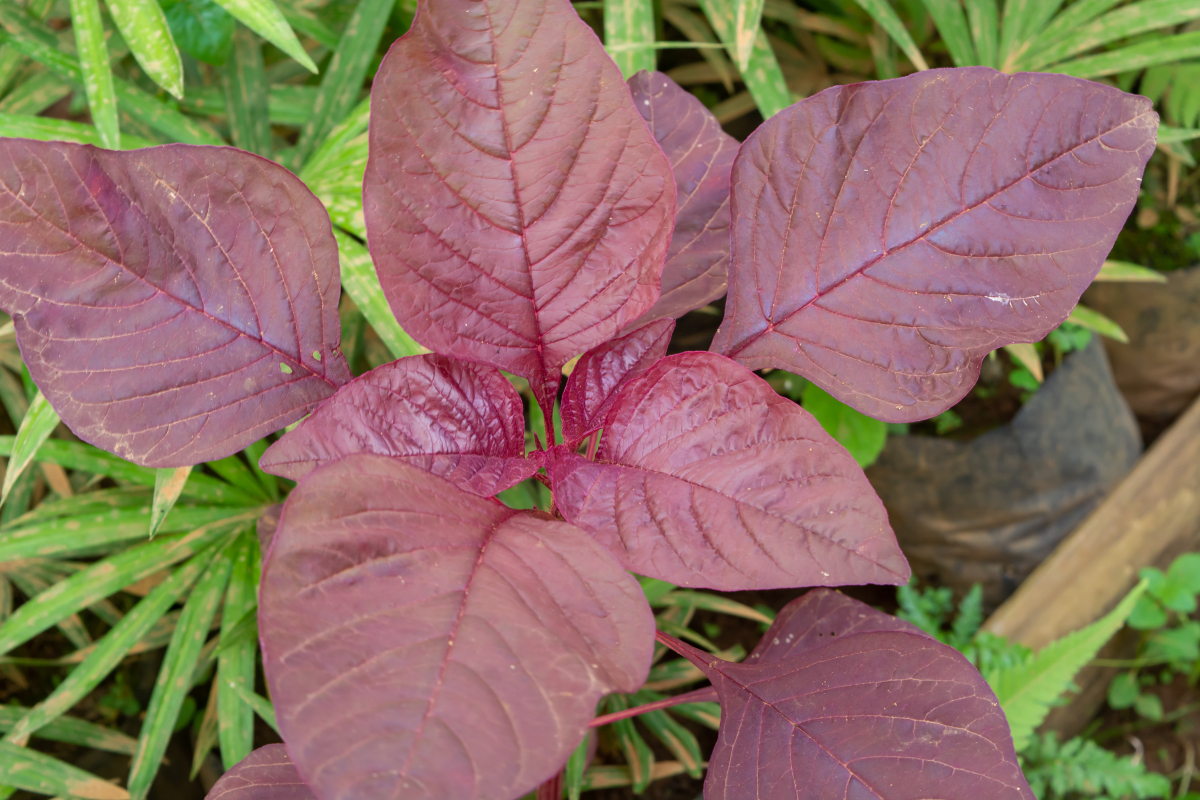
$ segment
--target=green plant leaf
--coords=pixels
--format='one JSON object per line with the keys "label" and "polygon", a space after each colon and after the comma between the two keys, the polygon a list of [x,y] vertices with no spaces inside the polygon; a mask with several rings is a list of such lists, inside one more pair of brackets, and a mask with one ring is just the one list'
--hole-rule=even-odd
{"label": "green plant leaf", "polygon": [[340,38],[337,32],[330,28],[317,18],[289,5],[286,1],[279,9],[293,29],[307,36],[330,50],[336,49]]}
{"label": "green plant leaf", "polygon": [[1029,48],[1044,24],[1055,14],[1062,4],[1062,0],[1007,0],[1004,6],[1004,14],[1001,22],[998,59],[1001,71],[1014,73],[1017,61]]}
{"label": "green plant leaf", "polygon": [[266,439],[262,439],[255,443],[246,447],[244,451],[251,469],[269,500],[277,503],[280,499],[280,494],[278,480],[275,476],[263,471],[259,465],[260,460],[271,443]]}
{"label": "green plant leaf", "polygon": [[[680,5],[667,2],[662,9],[663,18],[678,30],[690,41],[700,44],[719,44],[715,35],[703,17]],[[713,69],[727,92],[732,94],[734,89],[735,70],[723,50],[709,47],[699,48],[699,53]]]}
{"label": "green plant leaf", "polygon": [[1141,597],[1128,618],[1127,623],[1131,628],[1142,630],[1152,630],[1165,626],[1169,618],[1162,606],[1148,593]]}
{"label": "green plant leaf", "polygon": [[961,67],[975,65],[977,61],[975,50],[966,18],[959,0],[922,0],[948,49],[955,66]]}
{"label": "green plant leaf", "polygon": [[182,98],[184,92],[182,64],[178,50],[162,9],[155,0],[108,0],[108,8],[114,22],[138,63],[154,82],[177,98]]}
{"label": "green plant leaf", "polygon": [[312,114],[301,130],[295,151],[291,155],[291,166],[297,171],[337,124],[344,119],[359,101],[359,94],[368,69],[377,49],[395,0],[359,0],[323,77]]}
{"label": "green plant leaf", "polygon": [[920,51],[892,6],[885,0],[854,0],[858,5],[871,16],[896,43],[909,60],[918,71],[923,71],[929,68]]}
{"label": "green plant leaf", "polygon": [[1163,706],[1160,698],[1156,695],[1143,693],[1138,695],[1133,705],[1136,712],[1144,718],[1154,721],[1160,721],[1163,717]]}
{"label": "green plant leaf", "polygon": [[235,454],[219,460],[205,463],[207,467],[215,472],[222,478],[249,496],[253,496],[262,501],[269,499],[261,484],[239,454]]}
{"label": "green plant leaf", "polygon": [[1092,56],[1088,56],[1052,65],[1047,71],[1061,73],[1083,78],[1095,78],[1200,56],[1200,30],[1144,42]]}
{"label": "green plant leaf", "polygon": [[[47,141],[66,141],[105,147],[99,131],[93,126],[83,123],[44,117],[16,114],[0,113],[0,137],[26,138]],[[151,146],[155,143],[125,133],[121,138],[122,149],[134,149]]]}
{"label": "green plant leaf", "polygon": [[[742,72],[743,81],[765,120],[792,104],[792,98],[781,69],[765,34],[760,27],[754,39],[750,55]],[[738,61],[737,0],[699,0],[700,5],[713,29],[732,57]]]}
{"label": "green plant leaf", "polygon": [[[136,748],[136,740],[120,731],[105,727],[79,718],[63,716],[48,723],[36,732],[37,738],[62,742],[124,755],[132,755]],[[32,709],[11,705],[0,706],[0,731],[7,732]]]}
{"label": "green plant leaf", "polygon": [[125,800],[130,797],[128,792],[91,774],[45,754],[0,741],[0,782],[8,786],[46,795],[59,795],[86,800]]}
{"label": "green plant leaf", "polygon": [[1013,360],[1017,364],[1024,368],[1035,381],[1034,391],[1037,388],[1036,384],[1043,383],[1044,375],[1040,355],[1033,344],[1025,343],[1017,343],[1003,346],[1005,351]]}
{"label": "green plant leaf", "polygon": [[1106,260],[1102,265],[1100,271],[1094,280],[1099,281],[1128,282],[1143,282],[1166,283],[1166,276],[1150,268],[1140,266],[1129,262],[1112,260]]}
{"label": "green plant leaf", "polygon": [[582,789],[584,773],[587,767],[588,755],[589,736],[586,735],[568,759],[563,769],[563,790],[567,800],[580,800]]}
{"label": "green plant leaf", "polygon": [[1077,305],[1065,321],[1123,343],[1129,343],[1129,337],[1117,323],[1101,313],[1082,305]]}
{"label": "green plant leaf", "polygon": [[0,493],[0,506],[6,501],[13,486],[22,473],[32,462],[38,450],[60,422],[60,418],[40,391],[30,404],[27,412],[21,421],[4,475],[4,479]]}
{"label": "green plant leaf", "polygon": [[951,627],[951,633],[950,644],[960,650],[973,640],[983,621],[983,601],[982,586],[976,582],[960,602],[958,612]]}
{"label": "green plant leaf", "polygon": [[1077,30],[1121,2],[1123,0],[1077,0],[1072,3],[1040,31],[1029,49],[1033,51],[1052,43],[1056,40]]}
{"label": "green plant leaf", "polygon": [[1030,47],[1024,56],[1016,61],[1016,68],[1022,70],[1037,70],[1105,45],[1113,41],[1133,36],[1144,32],[1176,25],[1200,18],[1200,0],[1143,0],[1119,8],[1076,29],[1054,42],[1043,46]]}
{"label": "green plant leaf", "polygon": [[190,677],[200,656],[212,620],[222,599],[233,564],[233,556],[241,539],[235,539],[226,545],[205,570],[187,599],[164,658],[146,713],[138,743],[138,748],[131,765],[128,784],[132,800],[144,800],[161,762],[184,699],[191,687]]}
{"label": "green plant leaf", "polygon": [[265,698],[252,691],[244,684],[238,681],[226,681],[221,685],[226,689],[233,692],[241,701],[247,705],[269,726],[278,733],[276,718],[272,703]]}
{"label": "green plant leaf", "polygon": [[978,64],[984,66],[997,67],[999,16],[996,0],[964,0],[968,23],[975,46]]}
{"label": "green plant leaf", "polygon": [[1083,668],[1121,627],[1146,589],[1148,582],[1142,581],[1110,612],[1099,620],[1051,643],[1026,662],[1006,668],[985,677],[993,688],[1009,722],[1015,747],[1019,751],[1024,749],[1054,703],[1069,687],[1076,674]]}
{"label": "green plant leaf", "polygon": [[206,708],[196,739],[190,776],[193,781],[199,773],[206,758],[218,741],[219,722],[218,718],[219,682],[212,682],[210,686]]}
{"label": "green plant leaf", "polygon": [[[697,779],[702,777],[705,763],[699,743],[694,734],[661,709],[642,713],[637,718],[644,727],[667,748],[684,767],[690,776]],[[655,693],[643,693],[639,692],[632,697],[632,705],[639,705],[654,701],[647,696]]]}
{"label": "green plant leaf", "polygon": [[271,135],[266,80],[261,47],[254,34],[244,28],[240,28],[233,35],[231,56],[226,63],[223,78],[226,113],[235,147],[269,157],[271,150]]}
{"label": "green plant leaf", "polygon": [[149,534],[151,538],[157,533],[167,515],[174,506],[188,480],[193,467],[188,466],[177,468],[164,468],[156,470],[156,479],[151,507]]}
{"label": "green plant leaf", "polygon": [[1109,686],[1107,693],[1107,702],[1113,709],[1123,709],[1132,707],[1141,693],[1136,671],[1125,671],[1114,677]]}
{"label": "green plant leaf", "polygon": [[1190,621],[1175,628],[1155,631],[1148,637],[1142,658],[1150,662],[1194,662],[1200,659],[1200,622]]}
{"label": "green plant leaf", "polygon": [[184,592],[188,590],[212,560],[215,550],[211,548],[201,552],[175,571],[144,598],[111,630],[96,645],[90,654],[42,701],[16,722],[6,736],[6,741],[22,743],[31,736],[51,725],[98,686]]}
{"label": "green plant leaf", "polygon": [[115,91],[98,0],[70,0],[73,30],[88,103],[93,122],[100,136],[104,148],[116,150],[120,148],[120,134]]}
{"label": "green plant leaf", "polygon": [[333,229],[338,245],[342,288],[347,293],[393,355],[398,358],[428,352],[405,332],[396,320],[384,295],[367,248],[352,237],[337,229]]}
{"label": "green plant leaf", "polygon": [[232,47],[232,37],[237,26],[235,18],[211,0],[160,0],[170,29],[179,48],[196,59],[215,66],[224,66]]}
{"label": "green plant leaf", "polygon": [[274,45],[314,74],[318,73],[317,67],[299,41],[282,13],[271,0],[213,0],[247,27]]}
{"label": "green plant leaf", "polygon": [[1193,594],[1200,593],[1200,553],[1186,553],[1177,557],[1168,568],[1167,575],[1168,580],[1184,588]]}
{"label": "green plant leaf", "polygon": [[627,79],[640,70],[652,71],[656,70],[656,52],[652,46],[655,40],[654,10],[652,0],[603,0],[604,40],[612,58]]}
{"label": "green plant leaf", "polygon": [[[630,772],[634,794],[642,794],[651,781],[655,761],[653,752],[637,730],[632,719],[626,718],[610,724],[624,756]],[[628,696],[620,694],[612,694],[607,699],[609,713],[625,710],[633,706]]]}
{"label": "green plant leaf", "polygon": [[867,416],[834,398],[815,384],[807,383],[802,391],[802,406],[815,417],[824,429],[828,433],[845,448],[860,466],[864,468],[874,463],[883,449],[887,436],[887,424]]}
{"label": "green plant leaf", "polygon": [[669,591],[651,598],[649,591],[646,596],[652,607],[689,607],[716,612],[751,620],[769,625],[773,622],[773,618],[756,609],[725,597],[701,592],[682,590],[680,591]]}
{"label": "green plant leaf", "polygon": [[[217,683],[221,685],[232,682],[247,686],[253,685],[258,645],[255,639],[240,638],[236,641],[230,641],[242,618],[256,606],[258,579],[257,539],[254,531],[248,530],[241,537],[233,555],[233,566],[224,602],[217,666]],[[218,698],[219,738],[222,760],[227,770],[231,768],[250,754],[253,749],[253,709],[234,694],[225,691]],[[248,618],[253,621],[255,616],[251,613]]]}

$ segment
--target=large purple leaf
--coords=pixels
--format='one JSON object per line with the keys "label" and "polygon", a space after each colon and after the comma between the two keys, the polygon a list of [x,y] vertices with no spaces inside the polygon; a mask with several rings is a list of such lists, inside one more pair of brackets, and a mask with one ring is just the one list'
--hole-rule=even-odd
{"label": "large purple leaf", "polygon": [[566,0],[445,0],[423,6],[410,31],[393,46],[374,78],[369,156],[364,187],[364,210],[371,249],[386,296],[408,333],[435,352],[487,363],[528,378],[544,404],[555,395],[563,363],[608,339],[651,307],[656,299],[676,205],[670,166],[635,109],[627,86],[589,27],[581,21]]}
{"label": "large purple leaf", "polygon": [[839,399],[880,420],[903,423],[934,416],[964,396],[976,380],[983,356],[1003,344],[1039,340],[1064,320],[1101,266],[1136,199],[1143,167],[1154,150],[1157,120],[1149,100],[1076,78],[1047,74],[1006,75],[983,67],[928,71],[895,80],[834,87],[790,107],[759,127],[743,145],[733,168],[733,255],[726,318],[711,348],[753,369],[777,367],[800,373]]}
{"label": "large purple leaf", "polygon": [[628,383],[607,415],[595,463],[558,447],[549,469],[557,506],[568,520],[589,531],[632,571],[681,585],[730,590],[856,583],[900,584],[910,573],[888,524],[885,510],[856,463],[803,408],[775,393],[766,382],[726,358],[709,353],[690,352],[667,357]]}
{"label": "large purple leaf", "polygon": [[704,786],[704,800],[1033,800],[1018,763],[1005,715],[983,677],[960,653],[921,633],[875,630],[834,637],[820,646],[769,663],[730,663],[662,635],[669,645],[697,665],[713,683],[721,702],[721,724]]}
{"label": "large purple leaf", "polygon": [[152,467],[177,467],[225,457],[299,418],[352,377],[341,354],[337,305],[340,288],[336,245],[324,207],[295,176],[273,163],[240,150],[175,144],[124,153],[82,145],[2,139],[0,151],[0,306],[13,316],[23,358],[34,379],[60,416],[81,438],[139,464]]}
{"label": "large purple leaf", "polygon": [[602,694],[635,691],[646,678],[652,654],[654,621],[641,589],[606,550],[571,525],[464,493],[445,480],[390,458],[358,454],[313,471],[290,496],[261,581],[259,618],[265,667],[280,728],[299,771],[322,800],[358,800],[377,797],[440,800],[512,800],[556,773],[582,738]]}
{"label": "large purple leaf", "polygon": [[725,294],[730,250],[730,174],[739,143],[732,137],[724,133],[718,120],[697,98],[663,73],[642,71],[630,78],[629,83],[636,107],[646,120],[671,164],[677,189],[677,209],[674,228],[662,276],[661,296],[652,309],[631,327],[665,317],[675,318],[709,303]]}
{"label": "large purple leaf", "polygon": [[620,338],[609,341],[583,355],[572,372],[564,389],[561,404],[563,434],[567,442],[577,441],[602,425],[605,416],[616,399],[618,390],[626,383],[665,356],[674,327],[674,321],[667,319],[654,322]]}
{"label": "large purple leaf", "polygon": [[206,796],[205,800],[316,800],[316,797],[300,777],[289,757],[285,746],[281,744],[271,744],[257,749],[227,772],[215,783]]}
{"label": "large purple leaf", "polygon": [[825,645],[837,638],[873,631],[898,631],[925,635],[919,628],[903,620],[880,611],[831,589],[818,588],[787,604],[779,613],[752,653],[742,663],[767,665]]}
{"label": "large purple leaf", "polygon": [[541,464],[525,458],[523,405],[519,394],[497,369],[435,355],[406,357],[375,369],[347,384],[293,431],[285,435],[266,452],[260,462],[262,469],[297,481],[323,463],[357,453],[373,453],[391,456],[440,476],[479,496],[491,496],[531,476]]}

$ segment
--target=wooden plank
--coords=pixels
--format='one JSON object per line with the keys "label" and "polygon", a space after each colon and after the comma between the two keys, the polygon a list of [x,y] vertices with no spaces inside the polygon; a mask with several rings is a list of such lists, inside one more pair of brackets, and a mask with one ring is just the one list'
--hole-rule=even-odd
{"label": "wooden plank", "polygon": [[[1096,620],[1112,609],[1136,582],[1138,571],[1145,566],[1166,567],[1179,553],[1200,549],[1200,398],[1154,444],[1121,483],[984,624],[986,630],[1037,649]],[[1075,680],[1082,690],[1069,705],[1055,709],[1044,726],[1069,736],[1079,731],[1103,701],[1112,669],[1088,668]],[[1131,641],[1118,637],[1102,656],[1119,657],[1129,649]]]}

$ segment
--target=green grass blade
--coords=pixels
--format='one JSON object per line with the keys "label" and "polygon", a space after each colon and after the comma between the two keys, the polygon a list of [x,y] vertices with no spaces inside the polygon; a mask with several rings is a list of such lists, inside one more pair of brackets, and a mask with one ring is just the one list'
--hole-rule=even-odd
{"label": "green grass blade", "polygon": [[359,0],[323,78],[311,117],[302,129],[291,162],[294,168],[301,167],[339,121],[345,118],[359,101],[359,93],[391,12],[395,0]]}
{"label": "green grass blade", "polygon": [[5,654],[65,618],[150,574],[191,556],[213,541],[226,534],[227,525],[222,522],[199,528],[191,533],[161,537],[140,546],[109,557],[66,579],[21,606],[0,628],[0,654]]}
{"label": "green grass blade", "polygon": [[[4,93],[25,62],[25,58],[21,51],[10,44],[0,45],[0,94]],[[26,3],[26,10],[38,20],[44,20],[54,5],[54,0],[32,0]]]}
{"label": "green grass blade", "polygon": [[223,74],[223,84],[226,110],[234,145],[241,149],[269,157],[271,148],[271,135],[267,87],[261,46],[252,32],[239,26],[232,39],[232,49]]}
{"label": "green grass blade", "polygon": [[290,7],[286,4],[279,9],[290,26],[296,31],[307,36],[331,51],[336,48],[340,37],[335,31],[316,18]]}
{"label": "green grass blade", "polygon": [[75,767],[45,754],[0,741],[0,782],[8,786],[40,794],[66,796],[83,800],[126,800],[131,795],[123,789]]}
{"label": "green grass blade", "polygon": [[[716,37],[703,17],[680,5],[674,4],[663,4],[663,18],[682,33],[690,41],[701,44],[718,44]],[[699,49],[700,54],[716,73],[719,79],[728,92],[732,93],[734,88],[735,70],[723,50],[706,47]]]}
{"label": "green grass blade", "polygon": [[[257,539],[253,529],[243,534],[233,556],[233,567],[225,597],[217,665],[217,685],[232,682],[252,687],[255,676],[257,640],[241,638],[236,642],[227,641],[240,621],[256,604],[258,578]],[[222,761],[228,770],[250,754],[253,748],[253,709],[233,693],[223,692],[218,699],[219,738]]]}
{"label": "green grass blade", "polygon": [[104,637],[98,642],[92,651],[55,689],[50,695],[16,721],[6,737],[7,741],[21,743],[48,726],[83,699],[110,674],[135,645],[148,633],[154,625],[195,582],[212,560],[215,549],[210,548],[189,560],[146,596]]}
{"label": "green grass blade", "polygon": [[[632,719],[627,718],[610,723],[631,774],[633,790],[635,794],[642,794],[652,779],[655,760],[653,753],[636,728]],[[627,695],[615,694],[607,697],[608,709],[610,713],[626,710],[632,706]]]}
{"label": "green grass blade", "polygon": [[656,67],[656,52],[651,46],[655,41],[654,9],[651,0],[603,0],[604,39],[611,56],[626,79],[641,70],[653,71]]}
{"label": "green grass blade", "polygon": [[1200,18],[1200,0],[1145,0],[1117,9],[1073,31],[1068,35],[1047,46],[1031,48],[1028,54],[1017,62],[1017,70],[1036,70],[1105,45],[1113,41],[1156,29],[1172,26]]}
{"label": "green grass blade", "polygon": [[996,674],[985,676],[992,686],[1009,722],[1015,747],[1019,752],[1027,745],[1034,731],[1047,715],[1051,706],[1069,687],[1076,674],[1083,668],[1121,627],[1146,588],[1147,582],[1143,580],[1108,614],[1096,622],[1051,643],[1041,650],[1028,662],[1006,668]]}
{"label": "green grass blade", "polygon": [[922,0],[948,49],[955,66],[961,67],[977,64],[977,59],[966,17],[959,0]]}
{"label": "green grass blade", "polygon": [[702,592],[679,590],[666,593],[649,601],[652,607],[691,607],[739,617],[768,625],[772,623],[773,619],[760,611],[728,598]]}
{"label": "green grass blade", "polygon": [[273,44],[314,74],[318,72],[317,67],[299,41],[284,16],[271,0],[213,0],[247,27]]}
{"label": "green grass blade", "polygon": [[1130,342],[1127,335],[1119,324],[1094,309],[1078,304],[1065,321],[1075,324],[1099,334],[1123,343]]}
{"label": "green grass blade", "polygon": [[151,539],[157,533],[166,517],[177,501],[185,485],[192,470],[191,466],[176,468],[164,468],[156,470],[156,479],[151,506],[149,533]]}
{"label": "green grass blade", "polygon": [[[65,141],[107,147],[100,132],[96,127],[83,123],[31,115],[0,113],[0,137],[26,138],[44,141]],[[151,146],[155,143],[124,133],[119,141],[123,149],[134,149]]]}
{"label": "green grass blade", "polygon": [[569,758],[563,769],[563,789],[567,800],[580,800],[584,773],[587,768],[589,737],[585,736]]}
{"label": "green grass blade", "polygon": [[60,421],[59,417],[41,392],[38,392],[21,422],[5,472],[3,484],[0,490],[0,506],[4,503],[17,479],[33,460],[38,450]]}
{"label": "green grass blade", "polygon": [[1040,33],[1029,50],[1034,51],[1078,29],[1123,1],[1121,0],[1078,0],[1071,4],[1048,25]]}
{"label": "green grass blade", "polygon": [[928,70],[928,65],[896,12],[886,0],[854,0],[857,4],[873,18],[896,43],[909,60],[918,71]]}
{"label": "green grass blade", "polygon": [[[57,74],[43,69],[38,66],[41,71],[36,71],[18,85],[0,101],[0,113],[28,115],[35,115],[44,111],[55,103],[70,95],[74,90],[73,85]],[[4,39],[4,35],[0,35],[0,40]]]}
{"label": "green grass blade", "polygon": [[213,682],[210,686],[206,707],[196,739],[190,776],[191,780],[195,780],[206,758],[218,741],[218,715],[219,683]]}
{"label": "green grass blade", "polygon": [[760,31],[764,0],[735,0],[735,19],[734,38],[735,46],[734,55],[736,64],[741,71],[745,72],[751,69],[751,60],[754,54],[754,46]]}
{"label": "green grass blade", "polygon": [[163,11],[156,0],[108,0],[108,8],[114,22],[138,63],[152,80],[176,98],[182,98],[184,93],[182,60]]}
{"label": "green grass blade", "polygon": [[[87,647],[93,642],[80,617],[76,614],[71,614],[57,621],[56,625],[60,631],[75,648],[79,649]],[[12,572],[9,576],[16,587],[29,598],[33,598],[50,588],[53,584],[49,581],[31,575],[25,570],[19,570]]]}
{"label": "green grass blade", "polygon": [[964,0],[968,23],[975,49],[978,64],[994,68],[997,62],[999,19],[997,0]]}
{"label": "green grass blade", "polygon": [[1001,71],[1014,72],[1016,62],[1024,53],[1028,52],[1042,27],[1054,14],[1062,4],[1062,0],[1009,0],[1005,3],[1000,38],[998,60]]}
{"label": "green grass blade", "polygon": [[398,358],[428,352],[405,332],[396,320],[384,295],[367,248],[349,235],[335,228],[334,233],[338,244],[342,286],[394,356]]}
{"label": "green grass blade", "polygon": [[86,95],[91,116],[105,148],[115,150],[120,148],[120,134],[115,91],[98,0],[70,0],[73,31],[83,76]]}
{"label": "green grass blade", "polygon": [[[1167,279],[1165,275],[1155,270],[1128,262],[1112,260],[1106,260],[1094,280],[1101,281],[1165,283]],[[1196,133],[1200,137],[1200,130]]]}
{"label": "green grass blade", "polygon": [[[132,755],[136,748],[136,740],[119,731],[72,717],[63,716],[48,723],[36,732],[38,738],[93,748],[125,755]],[[7,705],[0,707],[0,731],[7,732],[33,709]]]}
{"label": "green grass blade", "polygon": [[227,681],[222,684],[222,688],[231,691],[244,703],[253,709],[254,713],[258,715],[265,723],[278,733],[275,713],[271,702],[249,689],[243,684],[237,681]]}
{"label": "green grass blade", "polygon": [[191,686],[190,679],[203,647],[213,618],[221,602],[233,565],[233,555],[241,539],[236,539],[227,544],[207,568],[188,597],[166,653],[147,709],[138,743],[138,748],[131,765],[128,783],[132,800],[144,800],[164,755],[185,697]]}
{"label": "green grass blade", "polygon": [[1084,78],[1094,78],[1200,56],[1200,30],[1145,42],[1093,56],[1085,57],[1053,65],[1048,71],[1066,74]]}
{"label": "green grass blade", "polygon": [[[697,779],[702,777],[705,763],[699,743],[694,734],[661,709],[640,714],[638,718],[641,724],[663,744],[684,767],[690,776]],[[641,699],[635,694],[635,703],[639,704],[650,701]]]}
{"label": "green grass blade", "polygon": [[[755,38],[747,68],[743,72],[743,80],[765,120],[792,104],[792,98],[781,69],[766,37],[760,28]],[[713,29],[733,57],[737,59],[737,16],[734,4],[737,0],[700,0],[700,5]]]}
{"label": "green grass blade", "polygon": [[0,526],[0,532],[19,529],[56,518],[106,514],[114,514],[122,510],[147,508],[151,498],[150,492],[145,487],[123,487],[112,489],[103,489],[77,494],[69,498],[49,499],[43,501],[34,509],[5,526]]}
{"label": "green grass blade", "polygon": [[250,469],[237,453],[217,461],[207,462],[206,466],[214,471],[223,479],[247,495],[256,497],[260,501],[269,499],[261,485]]}

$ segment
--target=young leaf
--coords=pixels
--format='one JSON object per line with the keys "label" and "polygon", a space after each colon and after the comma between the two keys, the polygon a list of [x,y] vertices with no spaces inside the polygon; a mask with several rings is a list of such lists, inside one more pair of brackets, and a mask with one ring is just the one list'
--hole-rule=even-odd
{"label": "young leaf", "polygon": [[621,387],[664,357],[675,325],[674,320],[659,320],[623,337],[609,341],[585,353],[574,367],[563,393],[561,411],[563,436],[567,443],[578,441],[601,426]]}
{"label": "young leaf", "polygon": [[323,464],[356,453],[367,452],[390,456],[449,480],[461,489],[487,498],[533,475],[540,463],[525,458],[524,421],[522,399],[501,373],[493,368],[432,355],[404,358],[366,373],[350,383],[293,430],[270,447],[260,462],[264,470],[296,481]]}
{"label": "young leaf", "polygon": [[[39,730],[36,735],[43,740],[62,742],[99,749],[123,755],[132,755],[136,748],[136,740],[119,731],[74,717],[60,717]],[[0,706],[0,730],[8,730],[30,710],[14,705]]]}
{"label": "young leaf", "polygon": [[167,515],[174,506],[189,478],[192,469],[191,465],[177,468],[164,468],[157,470],[153,497],[151,506],[150,527],[149,534],[151,538],[157,533]]}
{"label": "young leaf", "polygon": [[920,633],[879,630],[834,637],[821,645],[775,661],[734,665],[658,633],[659,638],[706,673],[721,698],[721,724],[718,741],[710,759],[704,794],[706,800],[737,800],[763,797],[763,787],[771,787],[769,796],[814,800],[836,797],[871,797],[886,800],[915,797],[1032,800],[1033,796],[1022,776],[1003,714],[984,680],[962,654]]}
{"label": "young leaf", "polygon": [[32,461],[38,450],[61,420],[42,392],[37,392],[20,424],[9,461],[5,471],[3,484],[0,490],[0,504],[4,503],[17,480]]}
{"label": "young leaf", "polygon": [[630,330],[660,318],[681,316],[722,296],[726,292],[729,254],[730,214],[730,170],[739,145],[736,140],[724,133],[716,117],[693,95],[683,89],[662,72],[636,74],[629,82],[635,105],[669,160],[676,184],[677,206],[675,225],[663,270],[660,298],[648,312],[629,326]]}
{"label": "young leaf", "polygon": [[583,736],[601,694],[639,689],[650,665],[654,622],[638,584],[590,537],[569,525],[466,494],[444,480],[384,456],[353,455],[311,473],[290,496],[263,574],[259,615],[266,673],[281,730],[302,776],[323,799],[420,794],[441,800],[521,796],[557,772]]}
{"label": "young leaf", "polygon": [[0,741],[0,784],[26,790],[37,794],[70,796],[82,800],[127,800],[130,796],[127,791],[102,779],[43,753]]}
{"label": "young leaf", "polygon": [[1129,343],[1129,338],[1119,324],[1094,309],[1081,305],[1077,305],[1065,320],[1074,324],[1122,343]]}
{"label": "young leaf", "polygon": [[655,303],[675,210],[675,190],[669,164],[634,108],[628,88],[592,33],[565,0],[514,0],[498,18],[481,5],[468,8],[452,3],[425,6],[409,32],[392,47],[375,77],[371,110],[370,153],[364,186],[364,206],[370,243],[383,288],[401,324],[418,341],[436,353],[488,363],[529,380],[542,406],[550,408],[565,362],[611,337]]}
{"label": "young leaf", "polygon": [[887,427],[885,423],[867,416],[834,398],[815,384],[807,382],[802,391],[802,405],[838,443],[842,445],[860,466],[865,468],[873,464],[882,451],[887,439]]}
{"label": "young leaf", "polygon": [[604,0],[604,40],[614,61],[626,78],[630,77],[641,71],[653,71],[656,67],[654,8],[653,0]]}
{"label": "young leaf", "polygon": [[182,98],[184,91],[182,62],[162,9],[156,0],[109,0],[107,6],[114,22],[138,63],[155,83],[177,98]]}
{"label": "young leaf", "polygon": [[182,466],[226,456],[299,418],[351,377],[339,350],[337,251],[323,207],[292,174],[269,161],[235,150],[173,145],[132,152],[113,152],[69,144],[0,139],[0,228],[11,251],[0,279],[0,306],[12,315],[29,372],[77,436],[151,468]]}
{"label": "young leaf", "polygon": [[314,74],[318,72],[316,65],[300,43],[283,15],[271,0],[215,0],[215,2],[250,29],[274,45]]}
{"label": "young leaf", "polygon": [[1024,748],[1049,711],[1051,706],[1069,687],[1076,674],[1083,668],[1122,626],[1147,586],[1143,580],[1106,616],[1086,627],[1057,640],[1040,650],[1032,660],[1001,670],[998,674],[987,676],[1008,719],[1014,743],[1019,750]]}
{"label": "young leaf", "polygon": [[208,793],[205,800],[318,800],[300,777],[288,754],[287,748],[282,744],[272,744],[257,749],[222,776]]}
{"label": "young leaf", "polygon": [[1157,118],[1148,101],[1105,86],[1044,74],[1003,75],[983,68],[964,68],[829,89],[761,125],[744,143],[733,167],[733,250],[726,315],[712,348],[753,369],[773,367],[802,375],[842,401],[886,423],[925,419],[949,408],[974,385],[985,354],[1006,343],[1039,340],[1061,323],[1100,267],[1135,200],[1143,167],[1153,150]]}
{"label": "young leaf", "polygon": [[691,352],[664,358],[622,388],[604,423],[604,434],[594,463],[559,447],[549,468],[555,499],[565,518],[590,532],[633,572],[688,587],[707,587],[726,591],[851,583],[904,584],[909,575],[882,506],[859,467],[811,416],[748,371],[717,355]]}
{"label": "young leaf", "polygon": [[115,92],[98,0],[71,0],[72,27],[74,32],[89,110],[104,147],[114,150],[120,149],[120,135]]}

